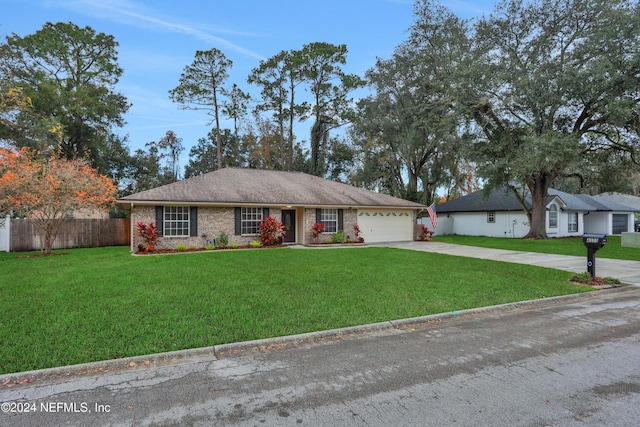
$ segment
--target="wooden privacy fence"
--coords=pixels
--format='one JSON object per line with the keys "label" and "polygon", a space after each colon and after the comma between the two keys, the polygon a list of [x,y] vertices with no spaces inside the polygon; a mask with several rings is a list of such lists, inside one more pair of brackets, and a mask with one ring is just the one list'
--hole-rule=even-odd
{"label": "wooden privacy fence", "polygon": [[[130,218],[110,218],[108,219],[70,219],[63,224],[52,249],[82,248],[110,246],[125,246],[130,244]],[[10,251],[22,251],[41,250],[41,245],[38,231],[27,219],[12,219],[10,226],[11,239],[10,244]]]}

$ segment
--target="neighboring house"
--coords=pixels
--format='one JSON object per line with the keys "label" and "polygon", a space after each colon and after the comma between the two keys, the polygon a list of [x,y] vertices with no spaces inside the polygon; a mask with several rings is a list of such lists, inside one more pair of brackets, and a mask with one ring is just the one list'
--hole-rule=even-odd
{"label": "neighboring house", "polygon": [[282,221],[286,230],[284,243],[313,244],[311,228],[315,222],[325,223],[326,230],[320,241],[326,241],[335,231],[342,230],[348,238],[355,239],[354,226],[358,225],[365,242],[404,241],[413,241],[417,210],[426,209],[423,205],[298,172],[234,168],[226,168],[124,197],[117,201],[124,210],[131,210],[132,238],[132,251],[142,241],[134,232],[136,222],[156,223],[162,237],[158,243],[157,248],[174,248],[179,243],[201,247],[212,241],[222,232],[229,236],[229,243],[245,244],[258,239],[257,233],[258,225],[263,218],[273,216]]}
{"label": "neighboring house", "polygon": [[[481,235],[495,237],[524,237],[529,231],[528,218],[512,192],[501,189],[492,190],[487,199],[482,190],[437,206],[440,226],[437,234]],[[549,188],[546,209],[546,232],[549,237],[557,237],[580,236],[585,233],[594,233],[611,235],[634,230],[634,208],[598,197],[581,194],[572,194]],[[529,197],[525,202],[530,209],[531,202]]]}
{"label": "neighboring house", "polygon": [[627,206],[633,208],[636,213],[635,228],[634,226],[636,232],[640,232],[640,218],[637,213],[640,212],[640,197],[631,195],[613,192],[608,192],[599,194],[598,197],[608,201],[613,202]]}

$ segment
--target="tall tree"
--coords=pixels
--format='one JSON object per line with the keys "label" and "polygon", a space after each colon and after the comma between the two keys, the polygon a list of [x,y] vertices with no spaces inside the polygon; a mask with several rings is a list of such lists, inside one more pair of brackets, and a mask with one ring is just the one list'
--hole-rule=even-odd
{"label": "tall tree", "polygon": [[[43,152],[52,152],[70,159],[88,157],[95,166],[107,165],[110,153],[105,147],[113,126],[123,126],[123,116],[129,108],[126,98],[114,90],[123,71],[117,64],[117,43],[111,35],[97,32],[90,27],[81,28],[72,23],[46,23],[42,29],[31,35],[23,37],[14,34],[6,38],[6,43],[0,47],[0,67],[5,70],[3,77],[10,79],[10,87],[19,88],[22,94],[30,100],[30,108],[21,110],[15,117],[14,124],[19,124],[10,137],[17,146],[28,146]],[[47,138],[47,132],[32,132],[39,127],[61,136]]]}
{"label": "tall tree", "polygon": [[258,67],[254,68],[248,78],[248,82],[261,87],[261,101],[257,106],[257,111],[273,111],[273,116],[278,125],[283,144],[279,148],[280,162],[285,170],[292,170],[294,161],[294,147],[295,143],[294,128],[295,121],[303,116],[305,108],[303,104],[296,104],[297,96],[297,88],[302,82],[301,68],[302,64],[301,51],[282,51],[269,59],[261,61]]}
{"label": "tall tree", "polygon": [[182,138],[178,138],[174,131],[170,130],[166,132],[165,136],[156,143],[154,143],[160,153],[160,158],[167,158],[167,169],[169,173],[170,182],[177,182],[180,178],[179,157],[181,152],[185,150],[182,144]]}
{"label": "tall tree", "polygon": [[244,92],[234,83],[231,89],[226,93],[227,97],[227,100],[223,102],[223,114],[233,121],[233,138],[231,150],[232,154],[227,164],[231,166],[239,166],[242,164],[241,149],[241,144],[239,132],[241,122],[248,116],[248,104],[251,98],[249,94]]}
{"label": "tall tree", "polygon": [[[460,67],[468,73],[460,86],[461,97],[476,125],[481,137],[474,145],[472,153],[479,166],[478,173],[487,179],[490,186],[508,186],[513,188],[530,220],[529,238],[546,238],[546,207],[547,190],[555,180],[572,171],[571,167],[588,154],[605,150],[622,150],[634,155],[637,148],[640,111],[640,7],[636,1],[618,0],[508,0],[500,3],[492,15],[479,19],[475,27],[474,42],[476,58],[472,66]],[[531,209],[524,202],[523,193],[531,196]],[[524,187],[526,192],[516,191]]]}
{"label": "tall tree", "polygon": [[[191,148],[189,155],[189,161],[185,169],[185,178],[189,178],[216,170],[217,158],[217,154],[212,142],[216,137],[215,133],[211,131],[207,138],[200,138],[197,144]],[[223,129],[221,133],[221,150],[223,158],[222,163],[228,165],[243,166],[245,163],[245,153],[244,140],[246,136],[238,143],[234,134],[228,129]]]}
{"label": "tall tree", "polygon": [[311,130],[311,156],[310,173],[320,176],[325,173],[325,153],[328,143],[330,130],[344,125],[351,122],[354,117],[354,110],[351,99],[347,97],[350,92],[360,87],[364,86],[365,82],[356,75],[343,73],[342,66],[346,64],[347,49],[346,45],[335,45],[324,42],[315,42],[303,46],[299,54],[299,58],[301,66],[300,76],[308,86],[313,98],[310,113],[314,120]]}
{"label": "tall tree", "polygon": [[44,159],[28,148],[23,148],[17,152],[0,148],[0,212],[14,212],[27,218],[39,231],[42,249],[46,255],[50,253],[61,226],[72,215],[84,209],[109,208],[114,204],[117,188],[109,178],[99,174],[82,159],[69,160],[54,158]]}
{"label": "tall tree", "polygon": [[126,169],[126,177],[119,182],[120,194],[124,196],[154,188],[171,182],[165,175],[162,169],[161,163],[161,156],[155,144],[151,145],[147,144],[149,151],[138,149],[134,152]]}
{"label": "tall tree", "polygon": [[220,122],[220,114],[222,103],[219,97],[224,94],[224,84],[228,78],[228,71],[232,66],[233,62],[226,57],[220,50],[213,48],[207,51],[196,51],[195,58],[192,64],[186,67],[179,80],[179,86],[169,91],[170,100],[180,104],[181,109],[206,110],[212,117],[211,123],[215,123],[217,169],[222,168],[222,148]]}
{"label": "tall tree", "polygon": [[392,57],[387,60],[378,59],[374,68],[367,71],[366,78],[374,93],[359,102],[360,115],[355,128],[360,133],[361,149],[377,154],[364,156],[364,160],[375,164],[363,166],[360,178],[383,184],[391,194],[408,199],[429,203],[433,200],[437,189],[445,184],[445,177],[453,175],[452,169],[459,157],[460,137],[457,132],[461,119],[455,110],[454,93],[451,89],[453,72],[456,62],[452,60],[453,55],[459,55],[467,44],[466,23],[444,8],[425,2],[422,6],[428,10],[418,9],[418,20],[412,28],[408,41],[397,47]]}

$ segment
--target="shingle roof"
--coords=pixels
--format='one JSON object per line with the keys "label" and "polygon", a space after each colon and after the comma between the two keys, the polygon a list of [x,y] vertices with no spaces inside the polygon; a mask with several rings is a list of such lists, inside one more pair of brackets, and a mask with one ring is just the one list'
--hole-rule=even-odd
{"label": "shingle roof", "polygon": [[593,197],[599,200],[605,200],[605,201],[630,207],[635,211],[640,211],[640,197],[635,196],[627,194],[608,192],[610,193],[602,193]]}
{"label": "shingle roof", "polygon": [[131,203],[182,203],[236,205],[244,204],[269,205],[367,207],[380,207],[425,209],[424,205],[348,185],[299,172],[288,172],[268,170],[234,168],[224,168],[219,170],[120,198],[117,203],[125,206]]}
{"label": "shingle roof", "polygon": [[[439,213],[466,212],[495,211],[517,211],[522,209],[515,196],[512,192],[504,189],[496,189],[491,191],[487,199],[484,198],[484,192],[480,191],[458,198],[437,206],[436,208]],[[584,194],[573,194],[564,192],[550,188],[548,191],[549,197],[547,204],[555,197],[559,197],[565,205],[563,209],[574,211],[611,211],[632,212],[636,210],[628,206],[613,202],[597,196],[592,196]],[[526,198],[525,203],[528,207],[532,206],[530,198]]]}
{"label": "shingle roof", "polygon": [[483,191],[478,191],[470,194],[447,202],[436,207],[437,213],[458,212],[502,211],[517,211],[522,210],[522,208],[512,193],[502,190],[497,189],[490,192],[487,199]]}

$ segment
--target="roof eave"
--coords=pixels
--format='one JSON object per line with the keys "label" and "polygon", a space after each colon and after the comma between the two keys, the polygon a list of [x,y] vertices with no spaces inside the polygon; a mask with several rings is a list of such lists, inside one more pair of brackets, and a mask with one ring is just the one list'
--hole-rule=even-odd
{"label": "roof eave", "polygon": [[164,200],[136,200],[120,199],[115,202],[123,209],[128,210],[133,206],[182,206],[186,205],[191,206],[224,207],[250,206],[261,207],[269,207],[278,206],[296,208],[339,208],[362,209],[411,209],[415,210],[427,208],[423,205],[369,205],[347,204],[322,204],[282,202],[244,202],[240,201],[218,202],[186,201]]}

